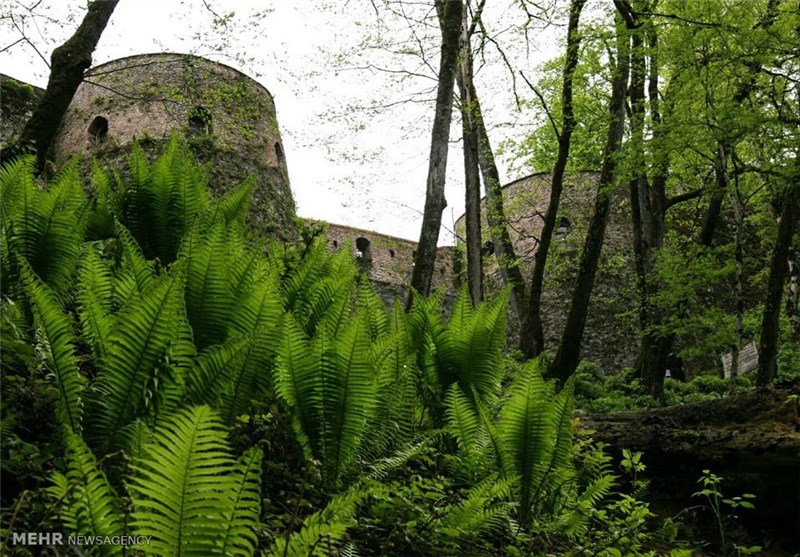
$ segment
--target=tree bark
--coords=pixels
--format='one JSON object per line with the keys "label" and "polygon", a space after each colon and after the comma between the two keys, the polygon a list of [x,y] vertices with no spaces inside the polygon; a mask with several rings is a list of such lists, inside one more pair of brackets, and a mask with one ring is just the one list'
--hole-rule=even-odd
{"label": "tree bark", "polygon": [[609,105],[610,121],[593,215],[591,219],[583,250],[575,288],[565,327],[556,356],[548,371],[549,376],[556,378],[562,384],[574,373],[580,359],[580,347],[583,335],[589,303],[602,249],[611,203],[611,195],[616,183],[617,157],[621,147],[624,132],[626,87],[628,80],[630,48],[630,39],[627,30],[621,22],[621,17],[617,13],[617,40],[617,60],[612,81],[612,93]]}
{"label": "tree bark", "polygon": [[486,129],[479,100],[473,88],[473,110],[479,148],[478,153],[480,167],[486,193],[487,221],[494,252],[503,282],[507,286],[511,286],[510,303],[522,330],[527,326],[527,296],[525,288],[525,282],[520,269],[519,262],[509,235],[503,202],[502,188],[493,152]]}
{"label": "tree bark", "polygon": [[759,363],[757,379],[757,384],[763,387],[772,382],[776,376],[777,370],[777,356],[781,303],[788,266],[788,256],[800,213],[800,173],[793,176],[782,201],[782,207],[776,243],[772,254],[764,312],[762,319],[759,349]]}
{"label": "tree bark", "polygon": [[552,174],[550,197],[538,245],[534,257],[534,265],[530,282],[528,308],[528,328],[520,330],[520,349],[526,357],[531,358],[539,355],[544,349],[544,331],[541,314],[541,303],[545,271],[549,250],[556,225],[565,172],[568,160],[571,143],[571,138],[575,125],[573,106],[573,77],[578,60],[581,37],[578,31],[580,15],[586,0],[571,0],[567,36],[566,56],[562,77],[562,128],[558,135],[558,151]]}
{"label": "tree bark", "polygon": [[462,19],[462,36],[460,72],[457,77],[460,92],[465,178],[465,213],[466,237],[467,281],[473,305],[479,304],[483,297],[483,272],[480,206],[480,174],[478,158],[478,140],[473,116],[474,104],[472,96],[473,85],[472,55],[470,42],[471,34],[467,21],[467,14],[465,9]]}
{"label": "tree bark", "polygon": [[96,0],[89,3],[87,12],[77,30],[65,43],[54,50],[51,56],[51,66],[48,84],[39,104],[22,130],[20,141],[23,146],[30,146],[36,151],[38,171],[43,171],[50,147],[68,107],[87,70],[92,65],[92,55],[107,24],[119,0]]}
{"label": "tree bark", "polygon": [[455,75],[456,74],[462,11],[462,1],[436,0],[435,4],[440,21],[442,36],[437,96],[433,126],[423,220],[411,280],[411,288],[407,303],[407,309],[411,307],[414,291],[426,297],[430,292],[442,215],[446,202],[444,192]]}

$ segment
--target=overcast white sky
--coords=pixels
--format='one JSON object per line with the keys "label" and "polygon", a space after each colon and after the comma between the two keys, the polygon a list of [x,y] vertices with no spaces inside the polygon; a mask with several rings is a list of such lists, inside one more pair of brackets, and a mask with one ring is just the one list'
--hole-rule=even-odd
{"label": "overcast white sky", "polygon": [[[161,51],[196,53],[232,65],[257,79],[274,94],[293,189],[299,215],[359,227],[417,240],[424,200],[431,121],[433,95],[418,94],[435,85],[432,73],[418,57],[407,53],[415,43],[410,31],[435,39],[437,30],[409,24],[381,13],[380,19],[368,0],[351,0],[347,2],[212,0],[208,2],[217,14],[235,13],[226,29],[215,29],[202,0],[121,0],[94,55],[95,64],[134,54]],[[530,113],[523,126],[515,113],[509,75],[490,51],[477,80],[495,144],[506,137],[524,134],[530,123]],[[42,0],[37,12],[54,19],[16,20],[47,60],[52,49],[70,35],[82,17],[85,1]],[[556,54],[555,41],[564,28],[552,27],[545,33],[532,33],[540,39],[527,53],[506,23],[518,15],[513,7],[489,1],[494,7],[486,23],[499,22],[494,30],[520,69],[533,73],[534,65]],[[23,41],[0,53],[0,72],[40,86],[45,86],[49,69],[40,56]],[[447,200],[440,243],[453,243],[448,230],[463,211],[463,162],[458,143],[449,154]],[[0,27],[0,50],[15,42],[20,36],[7,19]],[[0,15],[34,4],[35,0],[0,0]],[[401,68],[418,73],[423,77],[400,80],[400,75],[374,69],[378,67],[393,70]],[[408,3],[412,16],[428,10],[427,3]],[[382,112],[364,109],[375,104],[393,105]],[[435,69],[438,65],[438,52],[433,50],[428,61]],[[375,47],[380,43],[396,52],[390,55]],[[460,126],[454,125],[451,139],[458,140]],[[507,175],[501,165],[503,181],[519,177]]]}

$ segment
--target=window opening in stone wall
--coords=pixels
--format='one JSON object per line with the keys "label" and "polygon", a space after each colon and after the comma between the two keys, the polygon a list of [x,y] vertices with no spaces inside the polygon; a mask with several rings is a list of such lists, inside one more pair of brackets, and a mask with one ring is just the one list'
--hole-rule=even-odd
{"label": "window opening in stone wall", "polygon": [[358,237],[355,242],[357,263],[361,267],[366,270],[371,269],[372,262],[370,242],[367,238],[362,237]]}
{"label": "window opening in stone wall", "polygon": [[338,242],[337,240],[333,240],[333,246],[334,248],[338,248]]}
{"label": "window opening in stone wall", "polygon": [[276,156],[278,164],[284,164],[285,160],[283,151],[281,146],[280,143],[276,142],[274,146]]}
{"label": "window opening in stone wall", "polygon": [[97,116],[92,121],[88,129],[89,138],[92,143],[97,144],[104,142],[106,140],[108,132],[108,120],[101,116]]}
{"label": "window opening in stone wall", "polygon": [[389,249],[389,252],[390,258],[394,258],[396,254],[394,250],[393,249]]}
{"label": "window opening in stone wall", "polygon": [[482,254],[485,256],[489,256],[493,254],[494,252],[494,245],[492,241],[488,241],[483,244],[482,249]]}
{"label": "window opening in stone wall", "polygon": [[189,114],[189,130],[194,134],[210,134],[212,131],[212,115],[207,109],[201,106],[196,106]]}

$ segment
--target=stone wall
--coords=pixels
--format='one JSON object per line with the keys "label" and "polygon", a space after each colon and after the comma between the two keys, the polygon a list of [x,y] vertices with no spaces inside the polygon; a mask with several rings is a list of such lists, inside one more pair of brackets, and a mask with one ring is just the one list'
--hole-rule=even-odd
{"label": "stone wall", "polygon": [[[632,262],[633,252],[630,225],[629,201],[621,187],[614,197],[600,264],[591,299],[581,351],[582,357],[600,363],[604,371],[613,372],[633,364],[638,338],[635,318],[636,296]],[[599,172],[581,172],[565,178],[564,189],[559,207],[558,228],[554,236],[549,256],[543,295],[543,314],[546,348],[553,350],[557,348],[565,322],[589,221],[592,215]],[[550,173],[537,173],[512,182],[503,188],[504,206],[509,224],[509,230],[525,279],[530,280],[534,256],[549,201],[551,178]],[[485,197],[481,203],[486,289],[490,296],[503,288],[486,223]],[[511,346],[517,345],[518,325],[513,312],[509,311],[509,337]],[[465,238],[465,216],[456,221],[457,238]]]}
{"label": "stone wall", "polygon": [[256,179],[253,208],[253,225],[273,231],[280,238],[293,238],[296,231],[293,220],[295,208],[289,183],[286,157],[279,131],[273,98],[267,89],[235,69],[196,56],[173,54],[147,54],[120,59],[92,68],[74,96],[55,141],[54,151],[56,162],[61,163],[75,154],[94,155],[108,159],[118,166],[133,141],[159,148],[173,131],[186,138],[201,163],[211,163],[210,186],[218,192],[241,182],[252,174]]}
{"label": "stone wall", "polygon": [[[367,270],[372,281],[407,286],[410,282],[417,242],[402,239],[363,229],[328,223],[327,228],[327,238],[328,246],[331,251],[339,249],[350,249],[357,261]],[[453,247],[440,247],[437,251],[433,280],[433,289],[442,288],[449,292],[454,291],[456,287],[453,269],[454,262]]]}
{"label": "stone wall", "polygon": [[0,73],[0,151],[4,150],[19,137],[25,124],[32,114],[43,93],[42,89],[20,81]]}

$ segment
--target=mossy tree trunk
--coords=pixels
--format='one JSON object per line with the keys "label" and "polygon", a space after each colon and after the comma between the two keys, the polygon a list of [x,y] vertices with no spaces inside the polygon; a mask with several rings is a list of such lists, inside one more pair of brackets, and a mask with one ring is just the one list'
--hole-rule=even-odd
{"label": "mossy tree trunk", "polygon": [[788,269],[788,258],[800,216],[800,164],[795,164],[795,172],[782,199],[778,235],[772,255],[768,282],[767,293],[761,327],[759,350],[759,363],[757,380],[758,386],[766,386],[774,380],[777,370],[777,357],[781,301]]}
{"label": "mossy tree trunk", "polygon": [[96,0],[89,3],[87,12],[77,30],[65,43],[55,49],[51,56],[51,66],[48,84],[39,104],[23,129],[20,140],[23,147],[35,150],[39,171],[43,170],[48,153],[62,120],[73,97],[84,77],[85,72],[92,65],[92,55],[107,24],[119,0]]}
{"label": "mossy tree trunk", "polygon": [[442,216],[446,201],[444,193],[454,85],[458,62],[459,44],[463,6],[461,1],[435,0],[436,8],[439,19],[442,37],[437,94],[431,144],[423,220],[411,280],[411,289],[407,303],[407,309],[411,306],[414,291],[426,297],[430,292]]}
{"label": "mossy tree trunk", "polygon": [[468,22],[466,9],[462,15],[462,31],[460,57],[460,70],[457,77],[460,95],[465,176],[465,206],[467,281],[473,305],[477,305],[483,299],[483,276],[482,243],[480,209],[480,175],[478,155],[478,139],[474,120],[473,77],[471,39],[479,13],[474,16],[472,26]]}

